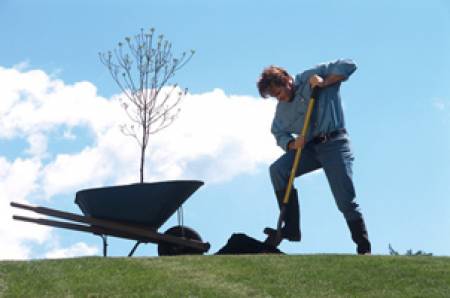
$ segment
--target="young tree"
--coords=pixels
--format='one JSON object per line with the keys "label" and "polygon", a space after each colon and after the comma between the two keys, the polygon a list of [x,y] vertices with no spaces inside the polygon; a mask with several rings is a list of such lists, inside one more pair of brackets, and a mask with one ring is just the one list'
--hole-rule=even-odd
{"label": "young tree", "polygon": [[151,28],[147,33],[141,28],[141,32],[133,37],[126,37],[124,42],[119,42],[116,49],[103,53],[99,53],[100,60],[108,69],[112,77],[124,94],[124,98],[121,98],[122,105],[132,123],[120,126],[122,133],[135,139],[140,147],[140,183],[144,182],[144,174],[145,154],[148,144],[150,135],[155,133],[169,126],[179,113],[178,105],[187,92],[187,89],[181,90],[176,83],[168,85],[170,79],[174,77],[175,73],[184,66],[193,57],[194,49],[188,53],[184,52],[176,59],[172,52],[172,44],[161,35],[154,37],[155,30]]}

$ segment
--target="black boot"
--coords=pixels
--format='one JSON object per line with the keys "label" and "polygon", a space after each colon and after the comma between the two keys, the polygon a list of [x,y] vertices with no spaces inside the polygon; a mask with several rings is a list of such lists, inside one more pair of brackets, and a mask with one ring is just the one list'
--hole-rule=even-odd
{"label": "black boot", "polygon": [[[285,224],[282,228],[282,237],[290,241],[301,241],[300,220],[300,212],[299,207],[297,190],[294,188],[292,188],[289,199],[289,201],[286,207],[286,211],[284,220]],[[281,208],[285,193],[285,191],[276,191],[276,195],[279,206],[281,210]]]}
{"label": "black boot", "polygon": [[351,233],[352,239],[357,245],[357,252],[359,255],[370,254],[371,252],[371,245],[368,238],[368,233],[363,219],[358,219],[360,220],[352,221],[347,221],[347,223]]}

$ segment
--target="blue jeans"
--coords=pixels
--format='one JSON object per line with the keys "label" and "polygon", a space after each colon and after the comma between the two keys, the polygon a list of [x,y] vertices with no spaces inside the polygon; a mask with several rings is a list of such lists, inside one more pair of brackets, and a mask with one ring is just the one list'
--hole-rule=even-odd
{"label": "blue jeans", "polygon": [[[352,179],[352,166],[354,158],[350,146],[349,140],[347,134],[343,134],[324,143],[316,144],[312,142],[308,142],[303,149],[296,176],[297,177],[320,168],[324,170],[338,208],[342,213],[347,221],[353,221],[362,219],[360,208],[355,198],[356,197]],[[270,177],[275,191],[285,191],[287,186],[292,166],[295,156],[295,151],[291,150],[284,154],[270,166]]]}

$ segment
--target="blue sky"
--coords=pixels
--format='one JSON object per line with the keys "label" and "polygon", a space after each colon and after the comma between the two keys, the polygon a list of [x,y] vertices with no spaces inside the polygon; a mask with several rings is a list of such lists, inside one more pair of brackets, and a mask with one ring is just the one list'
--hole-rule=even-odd
{"label": "blue sky", "polygon": [[[98,58],[98,52],[113,49],[122,38],[138,33],[140,29],[153,27],[172,42],[176,53],[196,49],[195,57],[177,74],[175,81],[189,89],[178,123],[154,138],[149,154],[148,181],[171,179],[201,179],[207,183],[188,200],[184,207],[186,224],[199,231],[203,238],[212,244],[211,253],[217,251],[234,232],[243,232],[261,240],[263,227],[276,224],[278,212],[268,176],[268,165],[281,153],[269,131],[275,100],[260,100],[254,84],[263,67],[272,64],[282,65],[293,74],[321,62],[342,58],[353,58],[359,68],[341,88],[347,125],[355,155],[354,180],[358,199],[364,211],[375,254],[388,254],[388,243],[401,252],[419,249],[439,255],[450,255],[450,172],[449,168],[450,130],[450,4],[443,0],[417,1],[267,1],[49,1],[0,0],[0,37],[3,45],[0,49],[0,131],[0,201],[2,205],[0,237],[7,247],[0,249],[0,258],[33,258],[101,254],[100,238],[65,230],[48,229],[12,222],[9,201],[16,200],[80,213],[73,201],[75,192],[81,188],[133,182],[139,179],[135,141],[122,137],[115,122],[122,114],[116,103],[119,90]],[[324,174],[317,172],[295,180],[301,200],[303,236],[302,243],[283,243],[280,249],[293,254],[326,253],[354,253],[354,247],[342,216],[336,208]],[[133,244],[129,241],[111,239],[110,251],[112,255],[126,255]],[[156,255],[155,245],[139,247],[136,255]],[[176,224],[176,218],[172,218],[161,230]]]}

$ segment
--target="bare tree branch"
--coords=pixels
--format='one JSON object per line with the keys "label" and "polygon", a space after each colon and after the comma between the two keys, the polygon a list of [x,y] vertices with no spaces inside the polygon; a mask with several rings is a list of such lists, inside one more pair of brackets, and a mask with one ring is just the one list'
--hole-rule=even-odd
{"label": "bare tree branch", "polygon": [[190,61],[195,52],[192,49],[188,55],[184,51],[179,58],[174,58],[172,44],[161,35],[155,38],[154,34],[155,30],[152,28],[146,32],[142,28],[139,33],[132,37],[126,37],[124,42],[119,42],[116,49],[103,53],[99,53],[100,60],[108,69],[113,79],[125,96],[121,101],[126,114],[133,124],[121,125],[120,128],[122,133],[135,139],[139,145],[141,153],[140,160],[140,182],[142,183],[144,179],[145,152],[147,148],[150,134],[156,133],[170,126],[177,117],[181,109],[175,109],[187,93],[187,89],[174,94],[179,87],[176,83],[170,84],[171,88],[163,91],[175,74]]}

